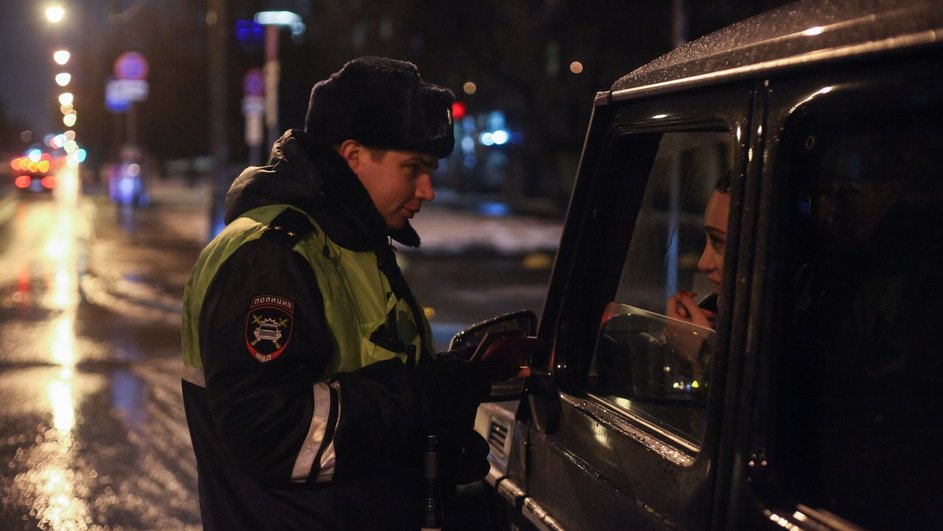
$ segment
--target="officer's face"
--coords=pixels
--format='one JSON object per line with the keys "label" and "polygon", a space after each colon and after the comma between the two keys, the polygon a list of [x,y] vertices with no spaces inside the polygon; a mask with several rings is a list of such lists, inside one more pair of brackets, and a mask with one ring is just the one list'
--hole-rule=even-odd
{"label": "officer's face", "polygon": [[432,155],[408,151],[388,150],[374,150],[360,146],[356,153],[352,153],[347,158],[349,165],[367,190],[377,209],[383,217],[389,230],[402,229],[408,220],[418,213],[424,201],[431,201],[435,196],[430,174],[438,167],[438,159]]}

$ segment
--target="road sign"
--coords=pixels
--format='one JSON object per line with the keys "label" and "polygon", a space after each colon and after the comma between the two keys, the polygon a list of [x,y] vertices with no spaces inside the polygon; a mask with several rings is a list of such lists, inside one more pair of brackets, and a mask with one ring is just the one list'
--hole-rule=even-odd
{"label": "road sign", "polygon": [[105,93],[106,107],[112,112],[126,112],[133,102],[147,100],[149,89],[147,80],[131,79],[115,79],[111,78],[106,81]]}
{"label": "road sign", "polygon": [[106,87],[106,99],[124,100],[131,101],[143,101],[147,99],[149,92],[148,82],[144,80],[134,79],[112,79],[107,82]]}
{"label": "road sign", "polygon": [[147,77],[149,66],[147,60],[142,54],[133,51],[129,51],[121,54],[116,60],[114,66],[115,75],[118,79],[131,80],[142,80]]}
{"label": "road sign", "polygon": [[252,68],[247,71],[244,76],[243,81],[244,94],[247,96],[262,96],[264,93],[264,89],[265,85],[262,70],[258,68]]}

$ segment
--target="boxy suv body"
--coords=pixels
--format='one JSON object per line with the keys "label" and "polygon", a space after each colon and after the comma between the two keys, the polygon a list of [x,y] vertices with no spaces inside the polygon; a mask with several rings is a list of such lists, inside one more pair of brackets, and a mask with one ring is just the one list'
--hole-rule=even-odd
{"label": "boxy suv body", "polygon": [[[476,427],[491,443],[489,486],[500,527],[583,530],[671,528],[694,529],[933,528],[943,523],[943,431],[938,421],[943,399],[943,5],[938,1],[835,1],[793,4],[739,23],[686,45],[629,74],[597,96],[537,336],[510,345],[535,351],[530,377],[503,383],[516,399],[482,405]],[[713,320],[706,327],[669,317],[681,291],[695,300],[714,294]],[[729,194],[728,226],[705,229],[705,209],[713,193]],[[707,264],[712,251],[722,266]],[[730,186],[715,193],[718,181]]]}

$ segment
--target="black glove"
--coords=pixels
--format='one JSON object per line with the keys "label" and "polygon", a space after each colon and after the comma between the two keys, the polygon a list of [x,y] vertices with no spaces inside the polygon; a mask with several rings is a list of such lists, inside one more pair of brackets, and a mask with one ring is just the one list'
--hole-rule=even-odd
{"label": "black glove", "polygon": [[471,483],[485,477],[491,468],[487,460],[489,449],[488,444],[482,436],[473,430],[467,430],[459,433],[443,433],[439,435],[439,446],[440,474],[445,483],[450,485]]}
{"label": "black glove", "polygon": [[418,405],[418,422],[421,431],[437,434],[439,442],[440,473],[444,483],[452,485],[470,483],[484,477],[490,468],[487,458],[489,450],[487,442],[473,429],[478,406],[490,395],[491,382],[486,369],[480,363],[470,362],[449,354],[441,354],[433,361],[423,362],[416,366],[414,383]]}
{"label": "black glove", "polygon": [[457,434],[473,429],[478,406],[490,395],[491,383],[487,372],[480,364],[469,362],[447,354],[442,354],[433,361],[420,363],[416,368],[414,384],[419,408],[418,422],[421,429],[429,433],[447,432]]}

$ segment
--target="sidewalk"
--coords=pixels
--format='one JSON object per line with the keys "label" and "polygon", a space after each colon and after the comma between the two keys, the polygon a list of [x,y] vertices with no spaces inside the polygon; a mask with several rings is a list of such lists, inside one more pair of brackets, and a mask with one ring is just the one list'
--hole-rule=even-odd
{"label": "sidewalk", "polygon": [[452,201],[440,203],[434,202],[425,204],[411,223],[420,236],[423,245],[418,249],[402,249],[407,252],[433,254],[491,253],[502,255],[522,255],[536,252],[555,253],[562,230],[563,220],[543,217],[514,214],[489,215],[476,205],[464,205]]}

